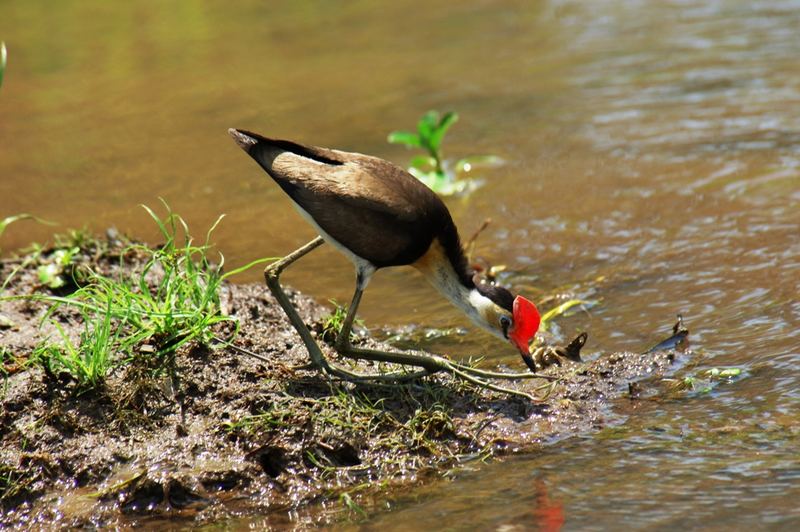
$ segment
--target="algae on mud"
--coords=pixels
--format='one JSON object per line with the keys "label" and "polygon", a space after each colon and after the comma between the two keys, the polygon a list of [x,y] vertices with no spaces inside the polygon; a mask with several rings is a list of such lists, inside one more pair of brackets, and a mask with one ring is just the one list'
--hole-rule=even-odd
{"label": "algae on mud", "polygon": [[[2,275],[18,270],[7,286],[1,310],[15,324],[2,332],[5,382],[0,430],[0,496],[4,526],[29,526],[57,522],[62,526],[117,525],[162,519],[204,523],[235,515],[262,513],[279,516],[315,502],[335,501],[346,513],[382,490],[415,484],[471,460],[530,450],[575,434],[598,429],[607,423],[609,398],[621,396],[630,381],[670,371],[675,353],[620,353],[550,370],[550,375],[565,377],[545,405],[483,390],[442,373],[400,386],[353,384],[327,378],[306,367],[307,355],[282,311],[263,286],[220,283],[220,304],[230,319],[211,324],[215,337],[226,338],[238,327],[235,345],[204,343],[199,336],[181,343],[165,358],[159,358],[148,341],[132,347],[128,363],[113,365],[102,385],[88,388],[68,373],[30,363],[35,347],[51,329],[39,326],[45,312],[74,340],[83,328],[81,312],[64,305],[52,309],[42,298],[15,297],[53,291],[39,282],[36,269],[56,250],[40,250],[38,256],[4,260]],[[129,276],[142,267],[142,257],[115,234],[107,240],[84,241],[74,259],[96,271]],[[295,291],[290,296],[305,322],[321,337],[327,311]],[[365,346],[382,346],[368,337],[361,340]],[[259,359],[242,355],[242,349],[259,353]],[[523,382],[515,385],[522,390],[534,385]],[[358,361],[361,370],[376,365]]]}

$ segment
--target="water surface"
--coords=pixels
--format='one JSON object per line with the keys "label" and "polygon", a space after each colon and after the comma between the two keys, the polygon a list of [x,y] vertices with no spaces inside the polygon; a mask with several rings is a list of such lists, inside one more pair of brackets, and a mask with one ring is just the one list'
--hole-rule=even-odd
{"label": "water surface", "polygon": [[[288,252],[313,236],[282,194],[225,135],[227,127],[242,127],[311,143],[374,154],[405,165],[410,153],[384,142],[389,130],[410,127],[427,108],[454,109],[463,115],[446,142],[448,156],[495,152],[508,164],[484,173],[488,185],[468,198],[447,200],[458,224],[468,235],[487,217],[494,221],[478,243],[478,255],[508,267],[504,280],[536,298],[557,291],[601,300],[599,307],[560,322],[561,338],[579,329],[590,331],[589,354],[642,347],[661,337],[679,311],[692,331],[696,369],[736,366],[744,377],[678,401],[619,404],[608,429],[555,443],[539,454],[469,468],[402,496],[388,496],[355,525],[371,529],[565,527],[578,529],[619,527],[792,528],[800,527],[800,299],[800,1],[539,2],[411,3],[242,2],[115,3],[95,2],[8,2],[0,4],[0,36],[9,46],[9,67],[0,97],[0,216],[27,211],[72,227],[117,228],[153,240],[156,230],[138,204],[156,205],[161,196],[201,234],[220,213],[228,214],[214,240],[231,264]],[[432,346],[461,354],[484,352],[499,362],[519,364],[513,352],[473,329],[412,271],[381,271],[365,295],[362,314],[370,326],[466,327],[467,334]],[[290,271],[289,282],[321,299],[349,300],[353,273],[347,261],[324,247]],[[4,251],[47,237],[53,228],[19,223],[2,236]],[[340,519],[338,506],[318,519]],[[292,521],[291,515],[266,518],[266,523]]]}

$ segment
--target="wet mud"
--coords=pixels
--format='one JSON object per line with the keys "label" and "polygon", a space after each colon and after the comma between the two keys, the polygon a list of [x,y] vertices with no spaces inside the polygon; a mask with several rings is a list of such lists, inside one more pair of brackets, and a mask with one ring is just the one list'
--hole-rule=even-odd
{"label": "wet mud", "polygon": [[[535,450],[621,421],[614,400],[646,396],[649,384],[674,371],[691,353],[674,350],[678,341],[659,343],[659,349],[641,353],[597,353],[587,346],[581,363],[568,361],[545,372],[563,379],[541,403],[483,390],[441,373],[400,386],[373,386],[330,380],[308,367],[306,351],[282,311],[262,284],[224,285],[224,310],[238,319],[240,326],[234,346],[187,344],[177,351],[168,370],[161,371],[143,344],[136,359],[115,366],[102,387],[86,392],[68,374],[49,371],[28,363],[43,337],[54,332],[42,318],[49,304],[29,299],[0,300],[4,324],[0,330],[4,377],[0,423],[0,522],[4,527],[101,526],[167,522],[201,523],[254,514],[284,516],[291,511],[326,504],[347,506],[368,503],[370,498],[435,478],[470,461]],[[33,262],[15,274],[3,296],[52,293],[39,284]],[[290,293],[305,322],[321,336],[321,324],[331,311],[299,293]],[[101,254],[82,250],[82,258],[101,271],[127,267],[136,257],[122,260],[106,248]],[[63,305],[52,315],[67,333],[78,336],[80,314]],[[508,384],[529,392],[547,383],[541,379]],[[3,262],[3,278],[24,263],[24,257]],[[217,326],[216,337],[229,338],[234,329],[229,324]],[[359,362],[357,368],[376,370],[372,364]],[[332,348],[325,347],[328,357],[336,358]],[[382,346],[368,337],[362,343]]]}

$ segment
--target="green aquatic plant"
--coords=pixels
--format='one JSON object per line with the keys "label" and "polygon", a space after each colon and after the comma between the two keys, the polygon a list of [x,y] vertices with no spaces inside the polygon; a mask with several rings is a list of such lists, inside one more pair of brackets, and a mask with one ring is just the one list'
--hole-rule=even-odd
{"label": "green aquatic plant", "polygon": [[439,195],[450,195],[472,191],[482,183],[478,180],[463,177],[474,168],[480,166],[497,166],[503,162],[499,157],[491,155],[473,156],[460,159],[452,165],[443,157],[442,144],[446,133],[459,117],[456,112],[447,112],[443,114],[438,111],[432,110],[425,113],[418,122],[416,132],[404,131],[393,131],[387,137],[388,143],[404,145],[409,148],[421,149],[426,153],[412,158],[408,171]]}
{"label": "green aquatic plant", "polygon": [[745,376],[742,368],[736,367],[721,368],[715,367],[713,368],[699,370],[692,373],[681,378],[667,378],[663,380],[669,384],[671,389],[677,392],[692,392],[698,394],[706,394],[712,392],[719,384],[732,383]]}
{"label": "green aquatic plant", "polygon": [[450,111],[442,115],[437,111],[432,110],[424,114],[417,124],[417,132],[396,131],[389,134],[388,139],[390,143],[402,144],[410,147],[421,148],[428,152],[428,158],[423,162],[432,164],[436,172],[444,173],[441,145],[445,135],[449,129],[458,119],[458,114]]}
{"label": "green aquatic plant", "polygon": [[550,323],[559,317],[566,317],[572,314],[571,309],[577,306],[586,311],[599,303],[592,300],[570,299],[553,308],[541,315],[540,330],[545,331],[549,328]]}
{"label": "green aquatic plant", "polygon": [[720,369],[715,367],[705,371],[705,375],[707,378],[720,380],[727,379],[731,379],[740,376],[742,372],[741,368],[734,367],[728,368],[724,368]]}

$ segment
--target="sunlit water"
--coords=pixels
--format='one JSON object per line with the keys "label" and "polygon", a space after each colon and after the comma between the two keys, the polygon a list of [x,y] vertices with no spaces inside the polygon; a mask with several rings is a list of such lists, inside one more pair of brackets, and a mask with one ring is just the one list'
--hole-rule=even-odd
{"label": "sunlit water", "polygon": [[[409,127],[428,108],[455,109],[463,116],[445,143],[448,156],[493,152],[508,161],[504,167],[482,173],[489,184],[470,197],[448,202],[465,235],[490,216],[494,221],[478,243],[479,255],[510,268],[504,280],[535,296],[561,290],[602,301],[590,312],[560,322],[562,338],[581,328],[590,331],[589,353],[640,348],[663,336],[678,311],[686,317],[701,368],[736,366],[744,377],[678,401],[618,404],[612,428],[559,442],[541,453],[460,471],[453,480],[435,482],[401,497],[389,496],[356,526],[381,529],[566,526],[570,528],[667,527],[800,527],[800,32],[800,2],[689,1],[494,2],[413,5],[409,3],[266,3],[186,2],[182,3],[10,2],[0,3],[0,37],[9,47],[9,68],[0,95],[0,216],[27,211],[70,227],[117,228],[154,240],[155,230],[138,204],[156,205],[161,196],[201,234],[221,212],[228,215],[214,239],[230,264],[287,252],[313,236],[280,192],[224,134],[232,126],[407,162],[410,154],[383,141],[389,130]],[[467,326],[463,318],[433,293],[414,272],[399,270],[379,273],[367,291],[362,312],[369,325]],[[322,249],[294,268],[289,281],[321,299],[349,299],[353,268],[332,251]],[[518,363],[512,352],[470,328],[469,334],[435,346],[459,353],[487,352],[501,362]],[[11,226],[0,243],[4,251],[46,238],[54,229],[29,223]]]}

